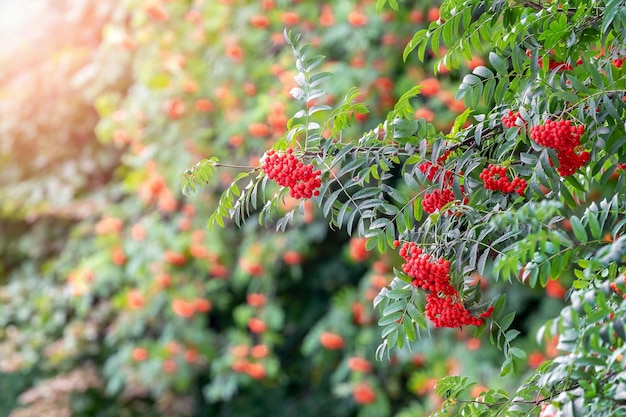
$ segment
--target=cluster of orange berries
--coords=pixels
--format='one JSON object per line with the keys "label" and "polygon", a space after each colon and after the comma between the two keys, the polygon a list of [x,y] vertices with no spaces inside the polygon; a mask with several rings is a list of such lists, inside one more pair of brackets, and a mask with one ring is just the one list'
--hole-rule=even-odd
{"label": "cluster of orange berries", "polygon": [[[464,307],[456,289],[450,284],[450,261],[441,258],[433,259],[413,242],[407,242],[402,245],[399,254],[406,262],[401,266],[405,273],[413,278],[412,284],[427,291],[425,312],[427,316],[433,323],[435,327],[445,327],[454,328],[466,325],[480,326],[485,318],[489,317],[493,310],[492,306],[478,317],[472,316],[471,312]],[[400,242],[396,240],[395,245],[399,246]]]}
{"label": "cluster of orange berries", "polygon": [[264,344],[261,344],[250,347],[243,345],[238,345],[234,346],[229,350],[234,359],[231,368],[234,372],[247,374],[252,378],[258,380],[265,378],[266,374],[266,370],[263,359],[270,355],[270,348]]}
{"label": "cluster of orange berries", "polygon": [[[185,347],[176,342],[168,342],[165,348],[165,357],[162,363],[162,368],[165,373],[171,374],[178,371],[178,365],[181,359],[190,364],[196,363],[201,360],[201,356],[197,349],[193,347]],[[130,357],[135,363],[145,362],[152,356],[147,348],[139,346],[132,349]],[[161,354],[157,356],[161,359]]]}
{"label": "cluster of orange berries", "polygon": [[279,154],[272,150],[268,151],[261,167],[268,177],[284,187],[289,187],[291,198],[308,198],[319,195],[319,188],[321,185],[321,170],[315,170],[312,164],[306,165],[293,155],[293,149],[289,148],[284,154]]}
{"label": "cluster of orange berries", "polygon": [[517,177],[511,181],[506,174],[506,168],[502,166],[496,166],[491,164],[483,170],[479,177],[483,181],[485,189],[496,191],[500,191],[504,193],[511,193],[514,191],[520,195],[524,195],[527,186],[527,182],[524,179]]}
{"label": "cluster of orange berries", "polygon": [[571,175],[578,169],[584,165],[589,161],[590,155],[588,151],[578,152],[577,149],[580,145],[580,138],[585,130],[585,125],[573,126],[569,120],[561,120],[555,121],[549,120],[544,124],[531,127],[530,132],[530,136],[534,141],[543,146],[556,149],[559,165],[557,172],[563,177]]}

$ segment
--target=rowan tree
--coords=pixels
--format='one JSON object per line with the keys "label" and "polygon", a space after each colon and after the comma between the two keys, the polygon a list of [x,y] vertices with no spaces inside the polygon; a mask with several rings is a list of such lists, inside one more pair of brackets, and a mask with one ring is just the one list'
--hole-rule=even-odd
{"label": "rowan tree", "polygon": [[[320,207],[330,226],[352,235],[367,238],[366,248],[384,253],[397,250],[405,262],[395,269],[393,282],[381,289],[373,303],[380,309],[381,343],[376,355],[380,361],[407,345],[413,345],[432,327],[474,328],[475,336],[485,333],[502,352],[501,375],[514,374],[528,353],[515,345],[519,331],[511,327],[515,317],[503,295],[486,298],[470,276],[476,272],[491,282],[519,280],[543,288],[561,277],[572,277],[566,295],[568,303],[558,316],[546,322],[537,334],[538,341],[557,336],[559,356],[541,363],[533,373],[519,376],[519,388],[509,391],[488,389],[471,397],[474,382],[462,376],[442,378],[435,389],[445,399],[437,415],[624,415],[624,317],[625,193],[626,132],[623,121],[626,107],[626,79],[623,68],[626,9],[620,1],[513,2],[474,0],[447,0],[440,6],[438,18],[416,33],[404,48],[404,60],[415,55],[422,61],[430,52],[440,57],[435,69],[450,71],[479,52],[488,56],[488,62],[464,76],[456,96],[469,107],[456,118],[450,131],[441,131],[423,118],[415,120],[413,103],[423,86],[418,85],[405,92],[378,126],[357,136],[343,133],[363,110],[354,90],[346,90],[344,101],[334,106],[317,104],[330,73],[317,72],[322,59],[310,45],[301,45],[298,35],[286,30],[285,36],[294,53],[297,85],[290,93],[303,107],[289,119],[287,133],[273,143],[263,159],[279,166],[270,172],[266,161],[241,172],[223,195],[208,223],[223,225],[228,218],[240,225],[254,213],[262,224],[275,224],[278,231],[287,229],[298,209],[277,218],[279,203],[294,187],[275,172],[293,173],[292,181],[312,182],[299,209],[309,200]],[[183,189],[190,192],[224,164],[215,158],[203,160],[182,174]],[[398,10],[398,2],[379,0],[377,8]],[[601,187],[602,197],[590,192]],[[293,166],[279,163],[295,159]]]}

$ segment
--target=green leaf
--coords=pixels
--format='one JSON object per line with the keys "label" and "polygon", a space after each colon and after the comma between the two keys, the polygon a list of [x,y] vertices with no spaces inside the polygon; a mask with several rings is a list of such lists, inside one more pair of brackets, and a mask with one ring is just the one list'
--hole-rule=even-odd
{"label": "green leaf", "polygon": [[595,63],[590,63],[592,62],[584,61],[583,65],[586,71],[586,73],[590,75],[593,81],[595,88],[600,89],[604,89],[604,84],[602,76],[599,71]]}
{"label": "green leaf", "polygon": [[405,288],[403,289],[395,289],[387,291],[385,294],[386,297],[392,299],[399,299],[410,298],[412,294],[412,290],[410,289]]}
{"label": "green leaf", "polygon": [[549,280],[550,280],[551,264],[549,261],[546,261],[541,264],[539,274],[539,281],[542,287],[546,287]]}
{"label": "green leaf", "polygon": [[485,267],[490,251],[489,247],[483,251],[476,265],[477,272],[481,275],[485,275]]}
{"label": "green leaf", "polygon": [[527,356],[526,352],[519,348],[515,347],[511,347],[509,351],[509,353],[513,356],[521,359],[525,359]]}
{"label": "green leaf", "polygon": [[347,154],[348,153],[354,149],[354,145],[350,144],[341,149],[334,157],[330,166],[332,168],[338,164],[339,162],[343,162],[344,159]]}
{"label": "green leaf", "polygon": [[592,237],[595,239],[600,239],[602,234],[602,232],[599,221],[598,220],[594,213],[588,212],[587,215],[588,224],[591,232]]}
{"label": "green leaf", "polygon": [[386,316],[381,317],[378,322],[379,327],[380,326],[385,326],[396,322],[400,323],[399,322],[404,314],[400,311],[396,312]]}
{"label": "green leaf", "polygon": [[396,346],[401,347],[398,345],[403,344],[403,339],[399,337],[399,333],[402,329],[402,327],[398,326],[394,332],[391,332],[387,338],[388,345],[391,346]]}
{"label": "green leaf", "polygon": [[498,321],[502,331],[504,331],[508,329],[512,323],[515,317],[516,312],[511,312]]}
{"label": "green leaf", "polygon": [[501,364],[500,376],[504,377],[505,376],[509,374],[512,370],[513,366],[512,358],[508,358]]}
{"label": "green leaf", "polygon": [[411,341],[415,341],[417,337],[417,334],[415,325],[413,321],[407,317],[405,316],[402,323],[403,326],[408,340]]}
{"label": "green leaf", "polygon": [[582,224],[580,220],[577,216],[572,216],[570,219],[571,227],[572,225],[572,230],[577,240],[581,243],[585,243],[588,241],[588,237],[585,228]]}
{"label": "green leaf", "polygon": [[405,310],[406,306],[406,302],[402,301],[397,301],[395,302],[390,304],[385,307],[382,313],[383,316],[386,316],[392,313]]}
{"label": "green leaf", "polygon": [[[412,39],[408,42],[403,52],[403,59],[405,62],[408,56],[415,48],[419,46],[418,53],[418,57],[420,61],[423,61],[426,47],[428,42],[428,36],[427,38],[428,30],[426,29],[421,29],[413,35]],[[384,5],[385,0],[378,0],[379,4],[382,1]]]}
{"label": "green leaf", "polygon": [[606,4],[606,6],[602,15],[603,16],[601,29],[601,33],[609,33],[609,27],[612,23],[618,13],[623,7],[623,0],[609,0]]}
{"label": "green leaf", "polygon": [[478,66],[473,70],[473,74],[477,75],[484,78],[490,78],[494,77],[494,73],[488,68],[483,66]]}
{"label": "green leaf", "polygon": [[508,66],[500,56],[493,52],[490,52],[488,57],[489,61],[499,75],[504,75],[508,73]]}
{"label": "green leaf", "polygon": [[333,76],[333,74],[329,72],[321,72],[315,74],[311,76],[308,82],[309,87],[314,87],[320,84],[329,79]]}
{"label": "green leaf", "polygon": [[392,118],[399,117],[405,119],[411,118],[414,112],[415,111],[409,100],[418,95],[422,87],[423,86],[418,85],[413,87],[403,94],[398,100],[394,107],[394,111],[391,115]]}
{"label": "green leaf", "polygon": [[571,74],[565,74],[566,77],[570,84],[574,89],[575,90],[583,94],[589,94],[589,90],[585,84],[584,84],[573,75]]}
{"label": "green leaf", "polygon": [[442,27],[440,26],[433,31],[432,30],[430,39],[431,43],[431,48],[435,56],[439,55],[440,36],[441,38]]}
{"label": "green leaf", "polygon": [[413,216],[416,221],[421,221],[423,214],[423,208],[421,203],[421,199],[415,199],[413,202]]}

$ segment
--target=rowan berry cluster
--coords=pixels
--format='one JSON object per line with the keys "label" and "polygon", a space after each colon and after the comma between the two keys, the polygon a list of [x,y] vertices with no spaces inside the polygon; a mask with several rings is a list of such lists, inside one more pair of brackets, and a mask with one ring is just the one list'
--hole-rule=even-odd
{"label": "rowan berry cluster", "polygon": [[306,165],[293,155],[293,151],[290,147],[284,154],[279,154],[272,150],[268,151],[261,167],[269,178],[277,182],[281,186],[290,188],[290,196],[294,198],[308,198],[319,195],[319,188],[321,185],[321,170],[314,170],[314,166],[311,164]]}
{"label": "rowan berry cluster", "polygon": [[510,128],[517,126],[516,122],[517,122],[518,119],[524,121],[521,117],[519,112],[515,112],[515,113],[511,110],[509,110],[507,114],[503,116],[502,116],[501,120],[505,127]]}
{"label": "rowan berry cluster", "polygon": [[491,164],[483,170],[479,177],[480,177],[484,184],[484,188],[489,190],[500,191],[504,193],[511,193],[514,191],[520,195],[524,195],[527,186],[527,182],[524,179],[517,177],[511,181],[506,174],[506,168],[502,166],[496,166]]}
{"label": "rowan berry cluster", "polygon": [[[450,155],[450,150],[446,150],[444,154],[438,157],[435,164],[433,164],[429,161],[422,162],[418,167],[421,172],[425,175],[427,179],[431,182],[438,180],[441,171],[443,170],[443,186],[447,187],[440,190],[436,190],[431,193],[426,193],[422,201],[423,210],[429,213],[434,213],[450,202],[454,201],[455,197],[453,192],[449,187],[451,186],[452,182],[453,171],[443,169],[442,164],[447,160]],[[461,191],[463,192],[463,187],[461,187]]]}
{"label": "rowan berry cluster", "polygon": [[448,295],[456,294],[456,291],[450,283],[449,270],[450,272],[450,262],[441,258],[435,260],[430,258],[430,254],[424,252],[413,242],[409,242],[404,244],[399,253],[406,261],[402,266],[403,271],[408,275],[413,277],[413,284],[427,291],[431,291],[435,293],[441,292]]}
{"label": "rowan berry cluster", "polygon": [[481,318],[473,317],[469,311],[464,307],[460,300],[450,297],[440,297],[435,294],[431,293],[426,296],[426,304],[425,311],[428,318],[433,322],[435,327],[448,327],[452,328],[464,325],[469,325],[480,326],[483,320]]}
{"label": "rowan berry cluster", "polygon": [[577,153],[575,149],[572,149],[564,151],[557,151],[557,156],[559,163],[559,168],[557,168],[557,172],[563,177],[566,177],[575,173],[579,168],[583,166],[589,161],[590,157],[589,152],[585,151]]}
{"label": "rowan berry cluster", "polygon": [[544,124],[531,127],[530,132],[530,137],[538,143],[543,146],[552,148],[558,151],[562,151],[574,148],[580,144],[580,136],[584,133],[585,129],[584,125],[572,126],[570,121],[561,119],[556,121],[549,120]]}
{"label": "rowan berry cluster", "polygon": [[448,327],[453,328],[465,325],[473,325],[478,326],[482,324],[483,320],[491,315],[493,308],[492,306],[478,317],[472,316],[471,312],[464,307],[456,289],[450,284],[450,261],[443,259],[431,259],[430,254],[424,252],[413,242],[403,243],[399,253],[406,261],[402,266],[403,271],[413,279],[412,283],[417,287],[421,288],[427,292],[425,312],[428,318],[433,322],[435,327]]}
{"label": "rowan berry cluster", "polygon": [[577,151],[580,145],[580,138],[585,130],[585,125],[573,126],[569,120],[559,120],[557,121],[549,120],[544,124],[531,127],[530,132],[530,136],[534,141],[543,146],[556,149],[559,166],[557,172],[563,177],[571,175],[578,169],[584,165],[589,161],[590,156],[589,152],[585,151],[581,152]]}
{"label": "rowan berry cluster", "polygon": [[440,190],[435,190],[431,193],[426,193],[422,201],[423,210],[429,213],[433,213],[439,210],[447,204],[454,201],[455,197],[453,191],[447,188]]}
{"label": "rowan berry cluster", "polygon": [[[446,161],[450,154],[450,150],[446,150],[444,154],[437,158],[436,162],[434,165],[429,161],[422,162],[418,167],[421,172],[425,175],[430,182],[432,182],[437,174],[442,168],[441,165]],[[452,171],[445,170],[444,175],[444,183],[449,183],[452,175]]]}

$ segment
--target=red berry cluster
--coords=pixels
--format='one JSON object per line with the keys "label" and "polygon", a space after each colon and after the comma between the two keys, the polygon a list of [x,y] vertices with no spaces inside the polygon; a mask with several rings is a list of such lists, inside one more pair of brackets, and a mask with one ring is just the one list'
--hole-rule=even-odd
{"label": "red berry cluster", "polygon": [[[421,172],[426,176],[428,180],[432,182],[437,174],[441,170],[441,165],[446,161],[450,154],[450,150],[446,150],[444,154],[437,158],[435,166],[429,161],[422,162],[418,167]],[[446,170],[444,173],[444,183],[450,182],[452,174],[452,171]]]}
{"label": "red berry cluster", "polygon": [[515,112],[515,113],[511,110],[510,109],[506,115],[502,116],[501,120],[505,127],[510,128],[517,126],[516,122],[517,122],[518,119],[524,121],[521,117],[519,112]]}
{"label": "red berry cluster", "polygon": [[425,312],[428,318],[434,323],[435,327],[448,327],[453,328],[465,325],[482,325],[483,319],[491,316],[492,306],[478,317],[474,317],[463,305],[456,290],[450,283],[450,261],[441,258],[434,260],[413,242],[404,243],[398,254],[406,260],[402,267],[403,271],[413,278],[412,284],[427,291]]}
{"label": "red berry cluster", "polygon": [[573,126],[569,120],[561,120],[555,121],[549,120],[544,124],[531,127],[530,132],[530,136],[534,141],[543,146],[552,148],[556,150],[560,167],[557,170],[558,174],[564,177],[571,175],[578,169],[587,163],[590,156],[588,151],[579,152],[576,150],[580,145],[580,138],[585,130],[585,125]]}
{"label": "red berry cluster", "polygon": [[441,209],[442,207],[451,202],[454,201],[455,197],[453,191],[447,188],[440,190],[435,190],[431,193],[426,193],[422,202],[423,210],[429,213],[433,213]]}
{"label": "red berry cluster", "polygon": [[559,168],[557,168],[557,172],[563,177],[566,177],[575,173],[579,168],[583,166],[590,160],[590,156],[589,152],[585,151],[577,153],[575,149],[571,149],[563,151],[557,151],[557,156],[559,163]]}
{"label": "red berry cluster", "polygon": [[580,136],[584,133],[585,129],[584,125],[572,126],[569,120],[549,120],[544,124],[531,127],[530,132],[530,137],[538,143],[543,146],[552,148],[558,151],[573,149],[580,144]]}
{"label": "red berry cluster", "polygon": [[409,242],[404,244],[399,253],[406,261],[402,266],[403,271],[408,275],[414,278],[412,282],[416,286],[435,293],[441,292],[448,295],[453,295],[457,293],[450,283],[449,270],[450,272],[450,262],[441,258],[437,260],[431,260],[429,254],[424,252],[413,242]]}
{"label": "red berry cluster", "polygon": [[428,318],[433,322],[435,327],[448,327],[452,328],[464,325],[469,325],[480,326],[483,320],[481,318],[473,317],[469,311],[464,307],[461,301],[452,297],[440,297],[435,294],[431,293],[426,296],[426,306],[425,311]]}
{"label": "red berry cluster", "polygon": [[495,166],[491,164],[480,173],[480,177],[484,184],[484,188],[489,190],[500,191],[504,193],[511,193],[514,191],[520,195],[524,195],[527,185],[526,181],[524,179],[517,177],[510,181],[506,173],[506,168],[502,166]]}
{"label": "red berry cluster", "polygon": [[[422,201],[422,205],[424,210],[429,213],[434,213],[450,202],[454,201],[455,197],[453,191],[449,188],[445,188],[440,190],[436,190],[431,193],[427,193]],[[435,165],[428,161],[422,162],[418,167],[430,182],[437,180],[437,175],[441,172],[443,163],[447,160],[450,155],[450,150],[446,150],[444,154],[437,158]],[[449,170],[444,170],[443,175],[443,187],[450,187],[452,182],[453,171]],[[461,187],[461,191],[463,192],[463,187]]]}
{"label": "red berry cluster", "polygon": [[284,154],[277,154],[273,149],[267,152],[261,168],[267,175],[271,179],[277,182],[281,186],[290,188],[290,196],[294,198],[308,198],[319,195],[318,189],[321,185],[321,170],[315,170],[312,164],[306,165],[293,155],[293,151],[290,147]]}

